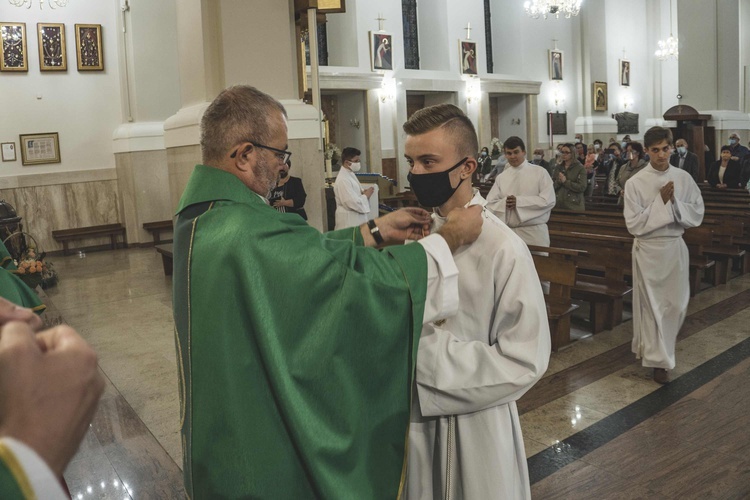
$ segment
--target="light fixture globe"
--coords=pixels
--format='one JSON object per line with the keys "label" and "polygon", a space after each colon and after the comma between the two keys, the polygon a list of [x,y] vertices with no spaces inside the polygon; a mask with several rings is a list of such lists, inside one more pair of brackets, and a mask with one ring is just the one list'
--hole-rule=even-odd
{"label": "light fixture globe", "polygon": [[570,18],[579,14],[582,2],[582,0],[529,0],[524,3],[525,12],[531,17],[536,19],[542,16],[544,19],[553,14],[555,18],[559,18],[561,14],[566,18]]}

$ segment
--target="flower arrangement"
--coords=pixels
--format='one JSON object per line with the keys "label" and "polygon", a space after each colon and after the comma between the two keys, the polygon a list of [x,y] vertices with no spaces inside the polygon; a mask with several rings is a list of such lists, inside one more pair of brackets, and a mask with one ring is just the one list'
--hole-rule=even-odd
{"label": "flower arrangement", "polygon": [[326,160],[330,160],[332,164],[338,163],[341,157],[341,151],[336,145],[332,143],[328,143],[325,150],[324,155]]}
{"label": "flower arrangement", "polygon": [[17,268],[15,272],[22,281],[32,288],[40,284],[44,288],[54,285],[58,280],[58,276],[51,262],[44,262],[45,254],[37,255],[35,247],[29,247],[22,255],[20,259],[16,262]]}

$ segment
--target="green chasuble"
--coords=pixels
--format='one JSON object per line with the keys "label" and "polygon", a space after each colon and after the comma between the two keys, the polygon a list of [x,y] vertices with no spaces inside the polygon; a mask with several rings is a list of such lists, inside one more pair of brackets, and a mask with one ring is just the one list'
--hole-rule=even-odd
{"label": "green chasuble", "polygon": [[17,270],[17,267],[14,262],[13,259],[4,243],[0,242],[0,267],[4,268],[8,270]]}
{"label": "green chasuble", "polygon": [[25,472],[15,456],[5,444],[0,441],[0,499],[7,500],[31,500],[36,498],[32,487]]}
{"label": "green chasuble", "polygon": [[31,309],[40,314],[46,307],[41,301],[34,291],[25,284],[20,278],[4,268],[0,268],[0,296],[17,305]]}
{"label": "green chasuble", "polygon": [[185,486],[191,498],[356,499],[396,498],[402,480],[410,405],[410,386],[423,315],[427,274],[426,256],[421,245],[401,245],[382,251],[364,247],[358,227],[322,234],[297,215],[277,212],[232,174],[199,164],[194,171],[179,204],[174,240],[173,300],[179,365]]}

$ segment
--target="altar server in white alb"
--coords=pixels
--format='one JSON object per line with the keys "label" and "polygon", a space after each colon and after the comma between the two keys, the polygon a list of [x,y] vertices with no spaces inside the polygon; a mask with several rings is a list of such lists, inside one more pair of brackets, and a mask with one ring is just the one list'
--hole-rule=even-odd
{"label": "altar server in white alb", "polygon": [[[543,294],[531,255],[525,243],[485,207],[481,236],[474,243],[462,247],[453,255],[459,271],[459,311],[453,318],[424,325],[418,349],[415,388],[411,417],[405,499],[453,498],[476,499],[530,499],[529,476],[516,401],[538,381],[547,369],[550,353],[550,337]],[[442,104],[415,112],[403,127],[406,133],[405,156],[410,167],[409,182],[421,205],[434,208],[432,232],[441,227],[452,210],[471,205],[485,205],[487,201],[472,187],[471,180],[476,167],[477,135],[471,122],[457,106]]]}
{"label": "altar server in white alb", "polygon": [[341,157],[342,166],[337,175],[334,185],[334,193],[336,202],[335,221],[335,229],[340,229],[357,226],[367,222],[371,217],[369,200],[375,190],[372,186],[363,190],[360,183],[355,174],[361,169],[360,157],[361,151],[355,148],[348,147],[343,149]]}
{"label": "altar server in white alb", "polygon": [[502,220],[528,245],[549,246],[550,242],[547,224],[556,200],[553,183],[547,169],[530,163],[526,159],[526,151],[524,141],[518,137],[513,136],[504,141],[504,152],[509,164],[497,178],[487,197],[487,206],[496,216]]}
{"label": "altar server in white alb", "polygon": [[644,143],[651,163],[627,181],[624,196],[624,216],[629,232],[635,237],[633,249],[633,336],[632,349],[644,367],[654,368],[654,381],[666,384],[669,380],[668,370],[675,368],[675,350],[676,338],[685,318],[690,295],[688,250],[682,238],[685,229],[699,226],[703,220],[704,206],[700,190],[689,173],[668,164],[672,148],[672,138],[670,130],[660,127],[651,127],[644,136]]}

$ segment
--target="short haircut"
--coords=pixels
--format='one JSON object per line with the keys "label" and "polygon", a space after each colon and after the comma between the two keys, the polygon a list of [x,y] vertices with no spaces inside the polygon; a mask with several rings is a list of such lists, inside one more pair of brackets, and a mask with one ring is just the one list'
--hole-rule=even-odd
{"label": "short haircut", "polygon": [[233,146],[245,141],[252,141],[260,143],[268,143],[273,132],[270,127],[270,119],[275,111],[287,116],[286,111],[281,103],[274,98],[253,87],[245,85],[236,85],[223,90],[206,109],[201,120],[201,136],[202,160],[204,164],[219,162]]}
{"label": "short haircut", "polygon": [[561,146],[564,148],[568,148],[571,153],[575,152],[575,145],[572,143],[563,143]]}
{"label": "short haircut", "polygon": [[731,154],[731,147],[727,145],[723,145],[725,146],[722,146],[720,151],[722,152],[725,151],[725,150],[730,152]]}
{"label": "short haircut", "polygon": [[599,143],[597,144],[603,145],[603,141],[599,139],[596,139],[592,142],[595,144]]}
{"label": "short haircut", "polygon": [[683,138],[678,138],[680,139],[675,140],[675,145],[678,142],[682,141],[686,143],[687,144],[688,144],[687,140]]}
{"label": "short haircut", "polygon": [[658,126],[655,126],[646,131],[644,135],[644,144],[647,149],[654,145],[658,144],[663,141],[665,141],[671,145],[673,141],[672,134],[670,130],[666,128]]}
{"label": "short haircut", "polygon": [[341,161],[342,165],[345,161],[350,161],[354,158],[361,155],[361,150],[351,147],[347,147],[342,150],[341,157]]}
{"label": "short haircut", "polygon": [[504,143],[503,148],[506,150],[513,150],[520,147],[523,152],[527,152],[526,151],[525,145],[522,139],[516,136],[510,136]]}
{"label": "short haircut", "polygon": [[459,156],[463,157],[476,158],[479,147],[476,131],[473,124],[460,108],[451,104],[441,104],[422,109],[414,113],[402,127],[407,135],[414,136],[424,134],[438,128],[445,128],[446,135],[453,140],[454,146]]}
{"label": "short haircut", "polygon": [[613,142],[608,145],[608,149],[617,149],[620,151],[622,151],[621,145],[620,144],[616,142]]}
{"label": "short haircut", "polygon": [[[628,146],[629,147],[639,155],[639,159],[644,157],[644,153],[645,151],[643,146],[640,142],[632,141],[626,146],[626,150]],[[660,142],[662,141],[656,141],[658,142],[656,143]]]}

